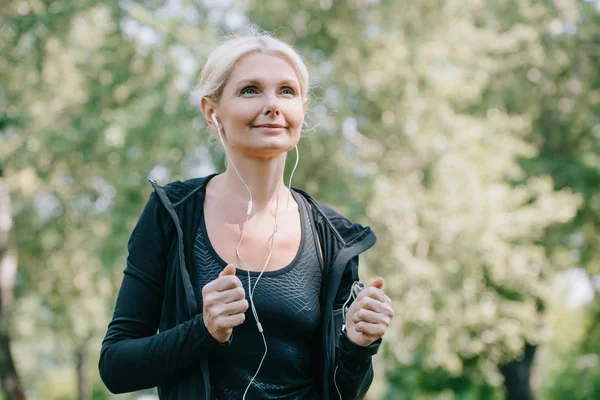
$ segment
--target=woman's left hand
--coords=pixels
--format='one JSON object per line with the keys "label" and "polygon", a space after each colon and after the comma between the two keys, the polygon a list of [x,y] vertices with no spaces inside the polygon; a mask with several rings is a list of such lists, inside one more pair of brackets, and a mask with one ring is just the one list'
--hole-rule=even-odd
{"label": "woman's left hand", "polygon": [[389,326],[394,313],[391,300],[382,290],[384,282],[383,278],[377,278],[372,282],[363,290],[359,294],[351,305],[346,315],[346,331],[350,340],[357,345],[365,347],[370,345],[383,336]]}

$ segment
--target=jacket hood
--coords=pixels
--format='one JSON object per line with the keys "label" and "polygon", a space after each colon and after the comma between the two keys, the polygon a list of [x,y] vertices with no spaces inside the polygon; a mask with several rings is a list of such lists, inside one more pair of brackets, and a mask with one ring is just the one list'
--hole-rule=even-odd
{"label": "jacket hood", "polygon": [[[292,187],[292,190],[298,193],[307,199],[318,211],[325,220],[343,246],[348,246],[368,236],[374,235],[369,226],[365,227],[358,223],[351,221],[329,206],[315,199],[305,191],[298,188]],[[162,187],[174,207],[183,202],[195,193],[199,191],[203,191],[208,181],[220,173],[214,173],[204,177],[191,179],[184,181],[174,181]],[[150,181],[154,187],[159,186],[155,181]]]}
{"label": "jacket hood", "polygon": [[374,235],[370,227],[366,227],[356,222],[351,221],[329,206],[313,198],[313,197],[303,190],[292,187],[292,189],[305,197],[313,203],[313,204],[327,220],[342,242],[346,246],[350,245],[364,238],[365,236]]}

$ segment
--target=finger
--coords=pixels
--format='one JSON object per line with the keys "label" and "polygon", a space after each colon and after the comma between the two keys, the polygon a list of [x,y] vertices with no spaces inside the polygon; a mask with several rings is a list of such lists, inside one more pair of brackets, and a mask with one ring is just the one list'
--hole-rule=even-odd
{"label": "finger", "polygon": [[245,299],[245,289],[240,286],[224,291],[220,292],[216,292],[219,300],[223,303],[230,303]]}
{"label": "finger", "polygon": [[234,265],[233,264],[229,264],[220,272],[219,277],[227,275],[235,275],[236,271],[236,269]]}
{"label": "finger", "polygon": [[391,319],[388,315],[379,313],[369,310],[363,308],[352,314],[352,321],[356,323],[360,322],[364,322],[372,324],[382,324],[387,327],[390,325]]}
{"label": "finger", "polygon": [[225,275],[218,278],[213,282],[212,289],[215,291],[224,291],[238,287],[243,287],[241,281],[237,276],[233,275]]}
{"label": "finger", "polygon": [[371,297],[364,297],[352,304],[353,310],[365,309],[393,317],[394,311],[391,305],[386,302],[382,302]]}
{"label": "finger", "polygon": [[249,302],[245,299],[225,304],[221,305],[220,315],[228,316],[246,312],[249,306]]}
{"label": "finger", "polygon": [[382,290],[374,286],[368,286],[363,290],[359,293],[355,300],[356,301],[362,300],[363,298],[368,297],[372,298],[381,302],[388,302],[389,299]]}
{"label": "finger", "polygon": [[245,320],[245,313],[239,313],[234,315],[222,316],[218,317],[217,322],[217,326],[219,330],[227,329],[235,327],[242,324]]}
{"label": "finger", "polygon": [[386,326],[381,324],[373,324],[361,321],[356,323],[354,327],[356,331],[364,334],[369,337],[374,338],[378,338],[383,337],[386,331]]}
{"label": "finger", "polygon": [[218,291],[223,291],[231,289],[237,287],[242,287],[241,282],[237,276],[233,275],[225,275],[220,277],[206,284],[202,289],[203,298],[207,293]]}
{"label": "finger", "polygon": [[230,289],[222,291],[216,291],[214,290],[209,292],[203,293],[203,305],[207,307],[212,307],[224,304],[232,303],[240,300],[245,299],[245,290],[241,287],[235,287]]}
{"label": "finger", "polygon": [[369,284],[368,287],[375,287],[379,289],[382,289],[384,284],[384,280],[382,277],[378,277]]}
{"label": "finger", "polygon": [[384,294],[385,300],[384,302],[389,305],[390,305],[391,308],[392,305],[392,301],[389,296],[385,295],[385,292]]}

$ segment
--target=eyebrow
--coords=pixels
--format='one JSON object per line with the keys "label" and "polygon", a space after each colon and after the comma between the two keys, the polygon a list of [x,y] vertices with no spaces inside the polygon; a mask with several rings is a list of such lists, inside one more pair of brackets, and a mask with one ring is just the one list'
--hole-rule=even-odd
{"label": "eyebrow", "polygon": [[[241,86],[247,84],[251,84],[261,86],[262,82],[258,79],[244,79],[242,80],[237,82],[236,86]],[[287,85],[296,87],[300,85],[296,81],[288,79],[285,79],[278,82],[279,85]]]}

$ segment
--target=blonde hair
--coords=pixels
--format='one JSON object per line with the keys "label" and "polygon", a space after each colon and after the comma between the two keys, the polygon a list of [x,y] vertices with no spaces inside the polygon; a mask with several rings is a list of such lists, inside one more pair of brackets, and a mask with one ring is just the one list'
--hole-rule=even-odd
{"label": "blonde hair", "polygon": [[201,73],[198,83],[191,96],[197,100],[207,98],[218,103],[225,85],[231,73],[239,60],[249,54],[258,52],[264,54],[281,56],[293,67],[298,77],[302,96],[307,98],[309,86],[308,70],[302,58],[293,47],[263,31],[259,31],[255,29],[249,34],[241,36],[236,36],[225,41],[211,52]]}

